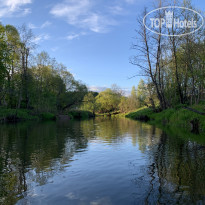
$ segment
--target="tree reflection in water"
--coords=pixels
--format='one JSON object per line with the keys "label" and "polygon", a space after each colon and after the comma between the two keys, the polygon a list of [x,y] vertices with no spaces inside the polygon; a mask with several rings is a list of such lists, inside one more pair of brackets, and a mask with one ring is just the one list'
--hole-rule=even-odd
{"label": "tree reflection in water", "polygon": [[26,197],[27,191],[32,192],[33,186],[41,186],[49,183],[49,178],[51,178],[60,171],[60,172],[64,170],[66,164],[68,164],[76,151],[80,151],[87,148],[87,139],[82,135],[79,123],[76,123],[74,127],[71,128],[61,122],[60,124],[52,122],[47,123],[27,123],[19,124],[1,125],[0,130],[0,183],[0,204],[15,204],[20,199]]}
{"label": "tree reflection in water", "polygon": [[[31,198],[37,197],[35,190],[41,187],[51,187],[55,177],[59,176],[62,182],[62,189],[66,189],[71,190],[67,194],[62,191],[60,197],[70,204],[90,204],[94,203],[101,204],[131,204],[205,204],[205,148],[195,142],[172,136],[153,126],[143,123],[126,119],[112,119],[98,118],[86,121],[65,122],[26,123],[5,125],[0,125],[0,204],[15,204],[20,200],[20,204],[30,202]],[[83,182],[74,181],[74,184],[68,185],[72,182],[64,182],[62,178],[64,173],[72,176],[72,169],[79,170],[77,178]],[[107,175],[109,173],[110,180],[113,178],[120,179],[109,185],[114,188],[106,187],[108,182]],[[75,159],[76,153],[88,153],[84,158]],[[75,195],[72,191],[76,183],[78,193]],[[91,198],[94,193],[99,194],[100,198]],[[106,193],[96,191],[102,188]],[[88,161],[90,169],[85,167]],[[64,203],[58,197],[59,203]],[[99,167],[97,170],[96,161]],[[120,166],[123,170],[118,170]],[[124,164],[121,167],[119,163]],[[104,149],[106,146],[109,150]],[[67,198],[63,198],[65,194]],[[127,188],[124,189],[125,184]],[[88,194],[83,198],[82,196]]]}
{"label": "tree reflection in water", "polygon": [[[147,196],[140,202],[143,204],[205,204],[205,150],[203,146],[201,146],[194,142],[181,140],[183,139],[168,136],[166,133],[162,132],[157,144],[152,144],[150,149],[146,151],[150,157],[150,164],[145,168],[149,181],[149,188],[147,191]],[[136,182],[137,192],[138,194],[139,186],[139,178],[134,180]],[[139,199],[135,198],[136,204],[139,204]],[[150,138],[157,135],[153,134],[155,135],[150,135]],[[142,183],[147,183],[145,179]]]}

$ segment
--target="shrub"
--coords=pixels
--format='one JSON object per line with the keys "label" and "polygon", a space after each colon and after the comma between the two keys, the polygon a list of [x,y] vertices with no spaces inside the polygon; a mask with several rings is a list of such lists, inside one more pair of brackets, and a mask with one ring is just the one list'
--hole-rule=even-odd
{"label": "shrub", "polygon": [[56,120],[56,116],[54,114],[47,112],[45,113],[41,113],[40,118],[41,116],[41,119],[45,121],[50,120]]}
{"label": "shrub", "polygon": [[68,114],[71,119],[86,119],[94,117],[94,116],[91,112],[87,111],[75,110],[73,110],[68,113]]}
{"label": "shrub", "polygon": [[[136,110],[136,112],[128,113],[125,117],[137,120],[150,119],[152,124],[160,124],[165,125],[172,127],[182,128],[187,130],[192,131],[192,124],[193,120],[198,122],[199,130],[201,132],[205,132],[205,116],[195,113],[189,110],[182,108],[186,106],[184,105],[178,105],[172,109],[168,109],[158,113],[152,112],[154,111],[148,108],[144,108]],[[204,105],[193,105],[192,108],[201,111],[204,109]]]}

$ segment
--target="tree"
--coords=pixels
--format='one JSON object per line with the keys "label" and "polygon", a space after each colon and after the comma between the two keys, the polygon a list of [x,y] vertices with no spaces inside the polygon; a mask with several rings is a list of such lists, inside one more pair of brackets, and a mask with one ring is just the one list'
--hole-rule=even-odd
{"label": "tree", "polygon": [[133,109],[129,107],[131,107],[131,106],[129,102],[129,98],[122,96],[121,99],[119,106],[120,111],[121,113],[125,113],[130,111]]}
{"label": "tree", "polygon": [[6,34],[6,30],[4,26],[2,25],[0,25],[0,106],[4,100],[4,105],[6,105],[6,96],[9,90],[10,86],[10,68],[12,64],[12,60],[11,55],[12,51],[12,47],[13,46],[9,45],[8,37]]}
{"label": "tree", "polygon": [[20,93],[19,98],[18,108],[29,108],[29,99],[29,88],[31,85],[29,69],[29,58],[31,54],[32,49],[34,49],[35,45],[34,40],[34,36],[30,28],[29,30],[24,24],[19,30],[20,36],[20,47],[19,49],[21,61],[21,89]]}
{"label": "tree", "polygon": [[97,105],[96,99],[93,93],[91,92],[87,92],[89,93],[84,96],[82,109],[88,111],[92,112],[94,115],[95,113],[96,112],[98,108],[98,103]]}
{"label": "tree", "polygon": [[128,102],[130,111],[137,109],[139,106],[138,100],[137,97],[137,91],[134,85],[132,88],[131,95],[128,99]]}
{"label": "tree", "polygon": [[11,63],[7,64],[7,94],[8,100],[7,106],[11,108],[15,108],[16,106],[16,98],[17,90],[15,86],[15,73],[17,70],[19,58],[19,53],[18,51],[20,43],[20,36],[18,31],[14,26],[10,25],[6,25],[5,27],[5,31],[7,42],[7,44],[10,50],[10,62]]}
{"label": "tree", "polygon": [[147,88],[145,83],[144,80],[141,79],[138,85],[137,92],[137,97],[139,104],[140,108],[141,107],[143,106],[147,104],[146,103],[145,101],[148,95],[147,94]]}
{"label": "tree", "polygon": [[55,59],[53,59],[44,51],[40,53],[36,56],[32,55],[35,47],[34,41],[34,37],[31,31],[24,26],[23,26],[18,30],[14,27],[10,25],[5,25],[7,26],[0,25],[0,106],[3,106],[7,108],[21,108],[32,109],[36,112],[63,112],[68,109],[79,108],[87,91],[87,87],[79,81],[76,81],[71,73],[67,71],[67,69],[64,65],[57,63]]}
{"label": "tree", "polygon": [[[155,100],[151,95],[157,96],[161,110],[174,106],[177,104],[189,104],[198,103],[204,99],[204,61],[201,57],[204,53],[204,36],[205,30],[202,28],[191,34],[178,37],[174,36],[182,32],[182,28],[172,27],[171,29],[167,28],[156,28],[157,34],[148,31],[142,21],[143,17],[147,14],[147,10],[145,9],[142,15],[138,20],[139,28],[137,31],[137,42],[132,47],[137,51],[137,55],[131,59],[131,63],[137,66],[140,70],[139,76],[146,76],[150,82],[146,88],[150,97],[149,101],[155,109]],[[194,20],[199,21],[199,18],[190,14],[190,10],[182,9],[181,12],[174,12],[174,17],[188,19],[194,18]],[[175,1],[170,1],[170,5],[194,9],[191,5],[190,1],[183,1],[183,3]],[[154,18],[161,18],[165,15],[160,9]],[[163,7],[165,1],[160,0],[157,8]],[[169,37],[161,36],[162,32],[166,32],[171,35]],[[187,33],[191,31],[190,28],[185,28],[183,32]],[[146,17],[145,19],[145,25],[146,23]]]}
{"label": "tree", "polygon": [[137,98],[137,92],[135,86],[133,86],[131,92],[131,97],[133,98]]}
{"label": "tree", "polygon": [[119,106],[121,98],[121,94],[117,92],[115,91],[117,90],[106,89],[106,90],[100,93],[99,94],[96,99],[96,101],[99,105],[99,112],[104,113],[109,113],[113,111],[117,111],[119,108]]}

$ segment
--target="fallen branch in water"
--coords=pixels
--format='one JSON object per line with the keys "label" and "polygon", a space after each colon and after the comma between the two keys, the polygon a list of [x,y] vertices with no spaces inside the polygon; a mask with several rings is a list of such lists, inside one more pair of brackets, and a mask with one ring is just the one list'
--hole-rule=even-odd
{"label": "fallen branch in water", "polygon": [[201,115],[205,115],[205,113],[199,111],[188,107],[183,107],[183,108],[196,113]]}

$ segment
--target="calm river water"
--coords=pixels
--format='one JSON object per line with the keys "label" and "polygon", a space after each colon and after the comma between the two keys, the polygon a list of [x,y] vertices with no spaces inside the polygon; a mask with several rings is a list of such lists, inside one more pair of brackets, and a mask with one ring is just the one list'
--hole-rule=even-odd
{"label": "calm river water", "polygon": [[94,120],[67,122],[24,123],[5,125],[0,125],[0,204],[5,204],[70,205],[99,205],[166,204],[205,204],[205,145],[183,138],[168,135],[161,130],[153,126],[139,122],[126,119],[114,119],[98,118]]}

